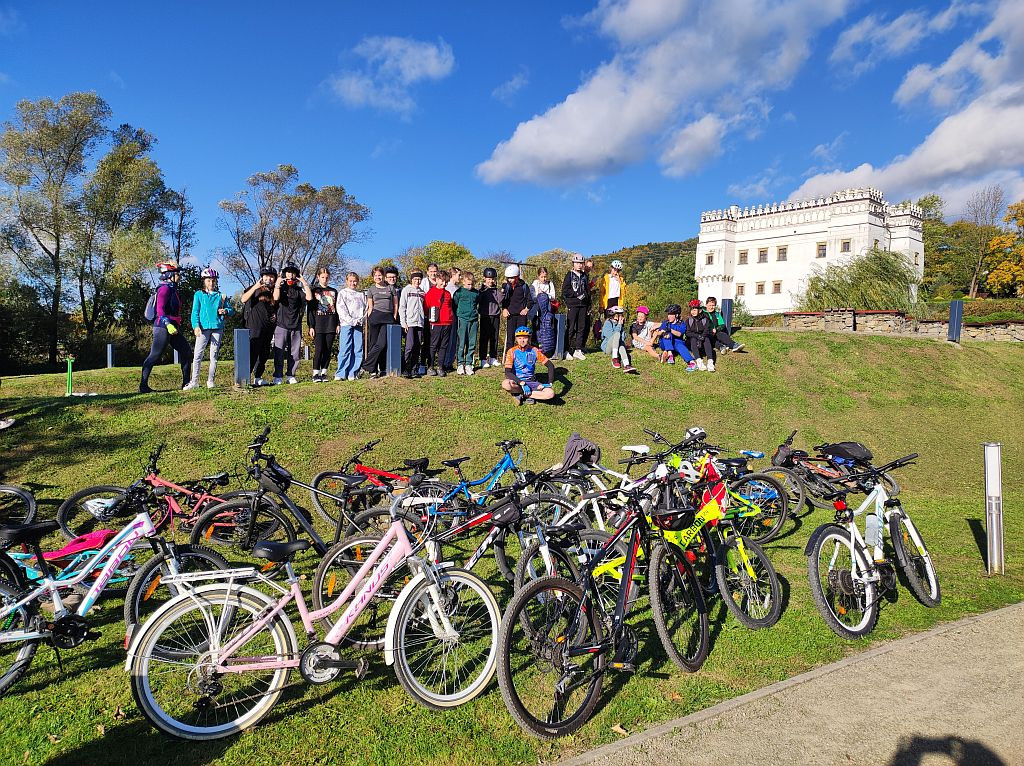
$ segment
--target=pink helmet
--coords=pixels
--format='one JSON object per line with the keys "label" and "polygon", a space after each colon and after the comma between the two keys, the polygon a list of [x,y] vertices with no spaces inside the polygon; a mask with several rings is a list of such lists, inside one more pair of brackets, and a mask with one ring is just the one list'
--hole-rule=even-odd
{"label": "pink helmet", "polygon": [[649,309],[643,305],[639,305],[636,309],[636,313],[641,313],[645,315],[649,315],[650,313]]}

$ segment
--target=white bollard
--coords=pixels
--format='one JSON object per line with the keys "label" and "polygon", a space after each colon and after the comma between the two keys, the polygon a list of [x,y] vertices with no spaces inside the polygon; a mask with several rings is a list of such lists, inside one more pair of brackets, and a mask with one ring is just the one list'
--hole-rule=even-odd
{"label": "white bollard", "polygon": [[989,442],[984,444],[987,545],[988,574],[1005,574],[1001,474],[1001,443]]}

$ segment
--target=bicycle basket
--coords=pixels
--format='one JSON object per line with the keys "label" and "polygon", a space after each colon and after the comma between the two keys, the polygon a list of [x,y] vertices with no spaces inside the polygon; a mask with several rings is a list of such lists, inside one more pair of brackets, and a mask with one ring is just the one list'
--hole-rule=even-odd
{"label": "bicycle basket", "polygon": [[832,444],[823,445],[822,453],[828,456],[841,458],[859,463],[867,464],[873,459],[873,455],[867,447],[859,442],[848,441]]}

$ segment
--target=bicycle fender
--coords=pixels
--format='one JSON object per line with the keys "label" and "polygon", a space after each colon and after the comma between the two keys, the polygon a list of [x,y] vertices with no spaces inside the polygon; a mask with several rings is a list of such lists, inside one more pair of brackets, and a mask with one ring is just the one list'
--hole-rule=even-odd
{"label": "bicycle fender", "polygon": [[829,523],[820,526],[812,532],[806,544],[804,551],[804,556],[810,556],[816,546],[818,539],[828,532],[835,529],[845,533],[847,530],[837,524]]}
{"label": "bicycle fender", "polygon": [[[189,599],[201,597],[206,593],[215,590],[222,590],[227,586],[223,583],[210,583],[183,593],[176,597],[171,599],[162,606],[142,624],[135,627],[142,628],[148,623],[161,616],[183,599]],[[233,588],[271,607],[277,604],[277,600],[251,587],[236,584]],[[127,673],[131,671],[131,664],[137,651],[137,645],[145,631],[137,629],[131,637],[124,666]],[[284,620],[293,647],[299,646],[292,622],[286,616]]]}
{"label": "bicycle fender", "polygon": [[400,593],[390,612],[385,634],[383,651],[386,665],[393,665],[395,661],[395,642],[397,630],[397,616],[417,585],[427,578],[425,573],[420,572],[409,581]]}

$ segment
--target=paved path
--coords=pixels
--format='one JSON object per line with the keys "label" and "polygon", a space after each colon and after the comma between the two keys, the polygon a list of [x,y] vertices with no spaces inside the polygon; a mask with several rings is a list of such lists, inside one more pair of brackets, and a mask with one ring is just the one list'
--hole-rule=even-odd
{"label": "paved path", "polygon": [[1024,603],[981,615],[970,617],[888,643],[686,717],[669,722],[562,762],[559,766],[638,766],[824,764],[899,766],[1024,766]]}

